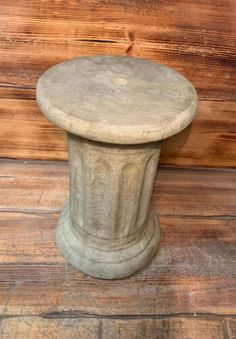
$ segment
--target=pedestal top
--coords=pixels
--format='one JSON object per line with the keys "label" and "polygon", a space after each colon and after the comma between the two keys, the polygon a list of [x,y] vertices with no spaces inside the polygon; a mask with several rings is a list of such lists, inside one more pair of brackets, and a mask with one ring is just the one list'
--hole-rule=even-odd
{"label": "pedestal top", "polygon": [[52,122],[72,133],[91,140],[120,144],[135,144],[155,141],[163,139],[177,133],[190,124],[196,112],[197,104],[197,95],[195,89],[187,79],[176,71],[168,67],[149,61],[137,58],[114,56],[91,56],[89,57],[81,57],[58,64],[46,71],[39,80],[37,86],[37,100],[42,111]]}

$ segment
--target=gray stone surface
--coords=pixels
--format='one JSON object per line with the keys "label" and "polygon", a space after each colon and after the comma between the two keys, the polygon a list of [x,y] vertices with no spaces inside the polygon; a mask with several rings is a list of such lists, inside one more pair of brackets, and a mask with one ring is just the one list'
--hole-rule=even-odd
{"label": "gray stone surface", "polygon": [[197,102],[197,96],[194,88],[184,77],[174,70],[156,63],[140,59],[127,57],[95,56],[91,57],[82,57],[56,65],[47,71],[40,79],[37,86],[37,98],[40,108],[51,121],[70,132],[95,141],[122,144],[134,144],[161,140],[175,134],[187,126],[191,121],[195,113]]}
{"label": "gray stone surface", "polygon": [[37,85],[37,100],[42,111],[49,119],[66,130],[68,137],[70,180],[70,198],[64,209],[57,226],[57,243],[64,257],[75,267],[88,274],[99,278],[112,279],[125,277],[139,270],[149,261],[156,251],[160,237],[158,217],[151,206],[151,198],[160,152],[160,147],[162,139],[178,132],[189,124],[196,112],[197,104],[197,96],[193,87],[182,75],[167,67],[140,59],[125,57],[97,56],[79,58],[56,65],[43,74]]}

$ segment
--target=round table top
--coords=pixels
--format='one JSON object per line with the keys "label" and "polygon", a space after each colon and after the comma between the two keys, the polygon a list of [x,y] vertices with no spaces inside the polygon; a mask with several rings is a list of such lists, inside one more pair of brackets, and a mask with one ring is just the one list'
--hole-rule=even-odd
{"label": "round table top", "polygon": [[197,95],[195,89],[187,79],[176,71],[168,67],[149,61],[137,58],[116,56],[90,56],[76,58],[56,65],[44,73],[39,80],[37,86],[37,101],[43,113],[54,123],[72,133],[91,140],[120,144],[136,144],[161,140],[179,132],[190,124],[196,112],[197,104]]}

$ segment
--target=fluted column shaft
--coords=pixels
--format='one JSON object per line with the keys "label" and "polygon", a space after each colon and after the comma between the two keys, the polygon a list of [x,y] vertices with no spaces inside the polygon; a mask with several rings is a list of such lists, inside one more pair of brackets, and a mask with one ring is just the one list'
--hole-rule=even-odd
{"label": "fluted column shaft", "polygon": [[[151,200],[154,182],[160,153],[160,142],[137,145],[119,145],[100,143],[87,140],[72,134],[68,133],[69,164],[70,178],[70,193],[69,206],[65,206],[64,216],[59,223],[57,240],[61,249],[66,246],[66,253],[62,253],[68,257],[68,247],[78,253],[83,246],[83,251],[73,264],[89,274],[104,278],[117,278],[131,274],[146,262],[155,251],[159,238],[158,222],[155,213],[151,208]],[[69,222],[66,231],[62,234],[61,222],[65,224],[65,217]],[[69,259],[70,263],[75,257],[75,253],[71,254]],[[83,260],[88,260],[85,264],[80,265]]]}
{"label": "fluted column shaft", "polygon": [[142,231],[149,212],[154,181],[157,168],[160,151],[159,144],[155,143],[138,146],[122,146],[108,145],[89,141],[73,135],[68,134],[69,150],[70,182],[70,208],[71,218],[75,231],[92,244],[101,246],[105,249],[114,248],[118,248],[133,241],[140,235]]}

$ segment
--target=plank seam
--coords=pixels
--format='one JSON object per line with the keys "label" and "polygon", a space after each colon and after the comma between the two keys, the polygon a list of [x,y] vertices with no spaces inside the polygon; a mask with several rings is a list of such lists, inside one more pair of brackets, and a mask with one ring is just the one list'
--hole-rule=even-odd
{"label": "plank seam", "polygon": [[[208,220],[212,219],[223,220],[236,220],[236,215],[232,214],[227,215],[229,214],[223,215],[225,214],[219,215],[190,215],[178,214],[172,213],[174,214],[166,213],[161,213],[157,211],[159,217],[177,218],[186,219],[204,219]],[[3,209],[0,208],[0,213],[25,214],[40,216],[41,215],[54,215],[52,214],[58,215],[62,212],[63,208],[59,209],[51,210],[44,210],[28,209],[30,210],[24,209],[13,209],[9,208]]]}
{"label": "plank seam", "polygon": [[66,312],[60,311],[62,312],[55,312],[37,315],[33,314],[7,314],[9,315],[4,314],[0,314],[0,319],[3,320],[3,319],[18,318],[32,317],[32,316],[43,319],[68,319],[72,318],[77,319],[99,319],[122,320],[128,320],[149,319],[153,319],[184,318],[200,320],[206,320],[206,318],[210,320],[217,319],[226,319],[224,318],[235,320],[236,316],[235,314],[228,314],[206,313],[185,313],[185,312],[166,314],[132,314],[124,315],[120,314],[116,315],[102,314],[104,315],[86,313],[78,311],[72,311]]}

